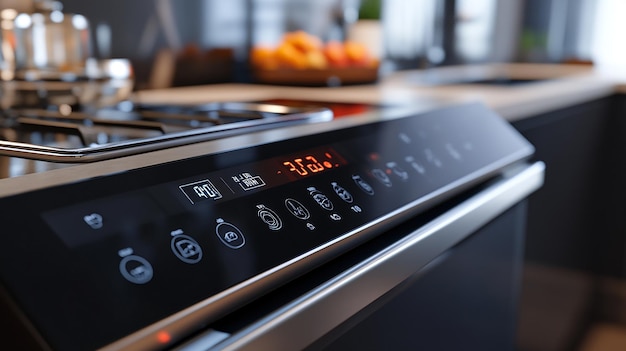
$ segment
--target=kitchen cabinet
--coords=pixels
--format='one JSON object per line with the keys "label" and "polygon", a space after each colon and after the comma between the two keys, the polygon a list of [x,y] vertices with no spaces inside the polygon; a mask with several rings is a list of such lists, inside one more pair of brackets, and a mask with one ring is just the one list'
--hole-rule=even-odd
{"label": "kitchen cabinet", "polygon": [[512,123],[536,148],[535,158],[544,160],[547,165],[546,187],[531,197],[526,252],[528,260],[566,268],[588,271],[599,275],[620,278],[626,278],[626,268],[623,263],[626,227],[626,184],[623,180],[626,175],[626,167],[622,161],[626,158],[626,95],[616,95],[525,119]]}
{"label": "kitchen cabinet", "polygon": [[622,161],[626,156],[626,95],[615,95],[520,120],[512,124],[537,148],[534,157],[547,163],[545,186],[530,197],[526,240],[524,285],[521,300],[521,316],[519,328],[519,350],[567,350],[578,344],[584,336],[585,329],[596,320],[616,322],[623,318],[612,308],[603,308],[620,296],[609,296],[612,292],[605,289],[607,282],[626,278],[624,263],[625,258],[626,232],[626,185],[623,181],[626,175],[626,167]]}
{"label": "kitchen cabinet", "polygon": [[610,130],[610,113],[613,103],[613,98],[606,98],[517,121],[513,124],[536,148],[535,158],[546,161],[548,169],[544,188],[531,197],[526,252],[528,260],[556,266],[574,269],[595,271],[598,269],[595,257],[600,248],[597,217],[601,215],[598,210],[610,200],[605,193],[603,178],[610,177],[605,170],[603,152],[609,139],[606,135]]}

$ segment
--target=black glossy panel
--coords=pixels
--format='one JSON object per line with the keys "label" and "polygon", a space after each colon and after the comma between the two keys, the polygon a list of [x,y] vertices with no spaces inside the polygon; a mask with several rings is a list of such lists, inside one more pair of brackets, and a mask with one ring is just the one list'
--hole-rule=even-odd
{"label": "black glossy panel", "polygon": [[[530,155],[533,149],[513,128],[480,105],[468,105],[235,151],[189,159],[6,198],[0,200],[0,220],[8,230],[0,247],[0,278],[4,287],[52,346],[65,350],[97,348],[291,260],[313,264],[311,254],[323,246],[334,245],[334,255],[345,249],[344,240],[348,235],[365,241],[362,228],[371,227],[367,235],[381,234],[391,223],[380,224],[384,217],[408,205],[419,205],[403,215],[414,215],[496,174],[500,168]],[[295,277],[277,270],[274,282],[283,282]],[[24,221],[19,213],[29,213],[28,221]],[[398,215],[391,220],[400,221],[405,217]],[[250,300],[259,291],[250,291]]]}
{"label": "black glossy panel", "polygon": [[398,287],[311,346],[306,350],[436,350],[445,351],[468,350],[514,350],[518,295],[522,269],[526,206],[525,202],[515,206],[472,235]]}

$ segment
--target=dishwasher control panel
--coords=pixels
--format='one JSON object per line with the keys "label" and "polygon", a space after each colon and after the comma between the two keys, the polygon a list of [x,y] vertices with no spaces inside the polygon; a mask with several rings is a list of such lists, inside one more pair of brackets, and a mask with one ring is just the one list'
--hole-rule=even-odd
{"label": "dishwasher control panel", "polygon": [[[0,200],[0,218],[9,231],[0,247],[0,276],[3,287],[48,343],[58,349],[91,349],[101,347],[183,310],[202,310],[211,316],[211,307],[235,291],[253,294],[266,278],[274,285],[292,279],[293,275],[341,253],[343,242],[384,234],[383,225],[412,216],[498,173],[504,167],[532,155],[533,149],[512,127],[484,108],[476,105],[445,109],[320,134],[164,164],[6,198]],[[23,221],[18,213],[29,213],[28,221]],[[298,270],[285,269],[297,264]]]}

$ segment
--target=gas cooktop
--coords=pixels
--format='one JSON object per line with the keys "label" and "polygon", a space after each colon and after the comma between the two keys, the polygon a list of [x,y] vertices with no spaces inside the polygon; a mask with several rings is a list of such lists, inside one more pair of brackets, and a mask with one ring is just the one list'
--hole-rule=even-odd
{"label": "gas cooktop", "polygon": [[114,108],[100,109],[91,113],[75,110],[69,105],[62,105],[49,109],[19,109],[3,111],[0,121],[0,156],[9,156],[35,160],[69,163],[89,162],[134,154],[233,135],[300,123],[308,123],[332,120],[333,115],[330,110],[319,107],[293,107],[275,104],[243,102],[211,103],[199,105],[153,105],[135,104],[127,100]]}
{"label": "gas cooktop", "polygon": [[81,163],[87,163],[137,154],[274,128],[333,120],[333,111],[320,105],[288,106],[276,103],[242,102],[216,102],[192,105],[172,104],[144,104],[125,101],[115,106],[88,111],[69,105],[59,105],[55,107],[7,109],[0,111],[0,178],[10,178],[67,167]]}

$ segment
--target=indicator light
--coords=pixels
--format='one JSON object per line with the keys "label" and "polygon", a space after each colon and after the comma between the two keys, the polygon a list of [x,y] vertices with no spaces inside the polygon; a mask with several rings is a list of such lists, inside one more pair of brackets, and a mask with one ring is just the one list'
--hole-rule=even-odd
{"label": "indicator light", "polygon": [[156,334],[156,338],[158,342],[162,344],[166,344],[170,342],[171,340],[171,335],[167,332],[165,331],[161,331]]}

